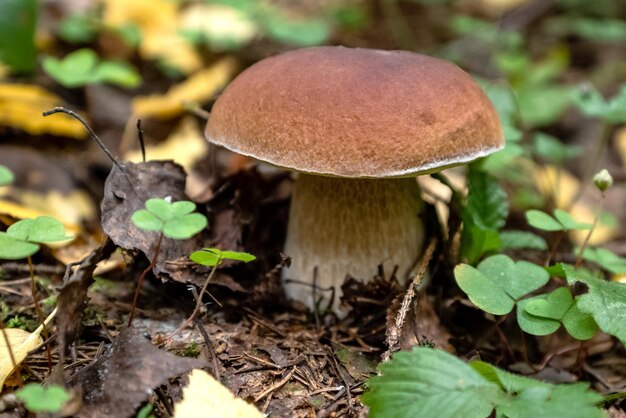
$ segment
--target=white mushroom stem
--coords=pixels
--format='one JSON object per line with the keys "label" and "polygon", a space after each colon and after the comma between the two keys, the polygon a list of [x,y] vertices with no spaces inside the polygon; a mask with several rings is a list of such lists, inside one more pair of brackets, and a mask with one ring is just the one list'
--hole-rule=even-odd
{"label": "white mushroom stem", "polygon": [[283,271],[283,279],[293,279],[303,283],[284,282],[287,296],[305,303],[311,308],[314,306],[313,295],[314,270],[317,266],[315,281],[317,288],[315,294],[328,300],[331,292],[321,290],[335,287],[334,311],[338,311],[342,285],[347,274],[364,281],[370,281],[376,274],[378,265],[382,264],[385,274],[389,275],[397,264],[399,278],[404,279],[413,270],[423,244],[423,227],[420,215],[423,205],[415,178],[373,179],[351,179],[300,174],[295,184],[292,199],[285,251],[292,259],[290,268]]}

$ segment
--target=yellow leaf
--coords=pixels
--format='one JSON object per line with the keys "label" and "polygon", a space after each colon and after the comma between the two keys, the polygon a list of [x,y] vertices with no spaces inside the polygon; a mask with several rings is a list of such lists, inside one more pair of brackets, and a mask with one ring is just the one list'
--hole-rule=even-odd
{"label": "yellow leaf", "polygon": [[[204,137],[203,132],[198,125],[198,122],[192,116],[187,116],[182,121],[175,131],[164,141],[157,145],[146,147],[146,158],[149,160],[173,160],[185,168],[186,172],[190,172],[193,166],[200,160],[205,159],[208,149],[208,142]],[[138,150],[129,152],[124,157],[124,159],[133,162],[142,162],[141,152]]]}
{"label": "yellow leaf", "polygon": [[213,4],[195,4],[186,8],[181,16],[181,25],[184,30],[198,32],[204,35],[211,43],[212,48],[216,48],[241,45],[251,41],[253,37],[257,35],[258,30],[255,24],[250,18],[240,11],[234,8],[225,5]]}
{"label": "yellow leaf", "polygon": [[499,14],[512,9],[517,8],[523,5],[530,0],[481,0],[480,2],[482,7],[485,12],[492,14]]}
{"label": "yellow leaf", "polygon": [[241,399],[237,398],[224,386],[207,373],[198,369],[194,369],[189,376],[189,385],[183,389],[183,400],[175,405],[174,418],[200,417],[198,416],[209,417],[253,418],[262,418],[265,416],[253,406]]}
{"label": "yellow leaf", "polygon": [[43,117],[42,113],[64,103],[59,97],[38,86],[26,84],[12,84],[0,83],[0,125],[13,127],[21,129],[33,135],[50,134],[80,139],[86,136],[85,130],[80,123],[68,115],[62,114],[47,117]]}
{"label": "yellow leaf", "polygon": [[141,40],[139,46],[139,53],[145,59],[159,59],[187,74],[199,69],[202,65],[200,57],[189,43],[180,35],[178,25],[178,6],[175,1],[167,0],[106,0],[103,18],[104,25],[118,27],[129,25],[133,25],[138,28],[141,34]]}
{"label": "yellow leaf", "polygon": [[623,128],[618,129],[615,135],[614,142],[623,165],[626,169],[626,127],[621,127]]}
{"label": "yellow leaf", "polygon": [[[40,325],[33,333],[29,333],[21,329],[5,329],[6,336],[8,337],[8,345],[2,333],[0,333],[0,390],[1,390],[7,377],[15,370],[10,353],[12,353],[17,366],[27,357],[28,353],[43,344],[43,340],[40,335],[44,327]],[[54,309],[50,315],[46,318],[44,322],[47,326],[58,310]]]}
{"label": "yellow leaf", "polygon": [[71,192],[67,194],[63,194],[58,191],[54,190],[44,194],[27,190],[22,190],[15,188],[11,188],[11,196],[15,201],[0,199],[0,214],[9,216],[16,219],[34,218],[38,216],[51,216],[62,222],[68,231],[73,235],[79,233],[81,229],[81,225],[83,221],[93,219],[97,213],[93,203],[89,197],[85,192],[78,190]]}
{"label": "yellow leaf", "polygon": [[535,183],[541,194],[547,197],[554,198],[555,205],[559,208],[566,208],[571,204],[573,199],[577,194],[580,187],[580,183],[576,177],[564,169],[560,169],[551,165],[547,165],[542,167],[538,167],[535,171]]}
{"label": "yellow leaf", "polygon": [[[608,242],[617,236],[619,232],[617,228],[599,222],[593,231],[588,244],[591,246],[596,246]],[[584,201],[579,201],[569,211],[574,218],[578,221],[591,224],[594,220],[597,210],[591,208],[591,204]],[[574,244],[580,246],[584,241],[589,231],[585,230],[583,231],[570,231],[569,234]]]}
{"label": "yellow leaf", "polygon": [[233,75],[237,67],[237,62],[233,57],[227,57],[208,68],[200,71],[192,75],[185,81],[173,87],[164,95],[155,95],[138,97],[133,100],[133,113],[134,117],[144,118],[153,117],[161,119],[167,119],[180,115],[184,110],[184,104],[187,102],[199,103],[209,101],[228,82]]}

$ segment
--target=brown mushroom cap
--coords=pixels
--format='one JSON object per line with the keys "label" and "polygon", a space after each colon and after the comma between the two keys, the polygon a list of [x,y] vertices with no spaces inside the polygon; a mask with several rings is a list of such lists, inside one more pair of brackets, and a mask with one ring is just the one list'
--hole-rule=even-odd
{"label": "brown mushroom cap", "polygon": [[218,99],[212,109],[206,131],[207,139],[233,151],[280,166],[304,172],[343,177],[397,177],[414,175],[464,163],[491,153],[503,147],[504,141],[498,115],[486,95],[470,76],[453,64],[442,60],[410,52],[338,47],[314,47],[292,51],[260,61],[243,72],[232,82]]}

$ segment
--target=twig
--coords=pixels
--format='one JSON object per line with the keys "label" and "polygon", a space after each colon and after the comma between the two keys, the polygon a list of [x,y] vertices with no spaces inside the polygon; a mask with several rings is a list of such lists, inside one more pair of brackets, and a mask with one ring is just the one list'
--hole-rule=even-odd
{"label": "twig", "polygon": [[296,371],[295,367],[291,369],[291,370],[285,377],[275,384],[271,386],[266,390],[254,398],[254,402],[258,402],[270,393],[278,389],[288,382]]}
{"label": "twig", "polygon": [[351,413],[354,411],[353,406],[351,392],[351,388],[348,381],[346,380],[344,376],[341,372],[339,364],[336,357],[336,353],[329,348],[328,349],[329,353],[332,359],[334,367],[341,380],[343,384],[346,389],[346,393],[348,408]]}
{"label": "twig", "polygon": [[217,357],[215,352],[212,346],[210,338],[208,334],[204,328],[199,321],[195,320],[194,319],[194,323],[202,336],[204,340],[211,357],[212,369],[214,379],[220,380],[219,365],[217,361]]}
{"label": "twig", "polygon": [[419,268],[410,285],[403,299],[402,304],[395,321],[395,332],[391,333],[388,329],[385,342],[388,348],[382,356],[382,361],[385,362],[390,359],[391,354],[395,349],[399,339],[402,333],[402,329],[404,324],[412,302],[413,301],[427,271],[428,266],[433,256],[437,241],[434,237],[433,239],[431,239],[427,248],[420,262]]}
{"label": "twig", "polygon": [[137,119],[137,123],[136,125],[138,133],[138,138],[140,146],[142,157],[142,161],[145,162],[146,160],[145,142],[144,139],[144,132],[141,127],[141,119]]}
{"label": "twig", "polygon": [[44,117],[57,113],[64,113],[69,115],[73,117],[79,121],[85,128],[100,147],[105,153],[108,157],[120,170],[124,171],[121,165],[104,144],[102,141],[88,124],[83,117],[71,110],[61,107],[54,107],[56,108],[43,112]]}
{"label": "twig", "polygon": [[[47,327],[45,325],[45,318],[43,312],[39,303],[39,299],[37,295],[37,288],[35,278],[34,270],[31,256],[28,256],[27,258],[29,269],[30,276],[31,280],[31,291],[34,302],[34,306],[40,323],[43,328],[42,332],[45,340],[47,341],[49,338]],[[45,344],[49,370],[50,373],[52,370],[52,357],[51,350],[48,344]]]}

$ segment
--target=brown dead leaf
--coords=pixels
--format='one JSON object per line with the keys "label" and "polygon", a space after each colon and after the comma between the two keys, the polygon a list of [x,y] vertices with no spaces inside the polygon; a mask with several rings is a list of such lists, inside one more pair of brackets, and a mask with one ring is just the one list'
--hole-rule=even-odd
{"label": "brown dead leaf", "polygon": [[[144,207],[146,200],[153,197],[162,198],[170,196],[173,201],[190,200],[185,194],[185,171],[178,165],[171,161],[149,161],[137,164],[129,162],[122,163],[124,173],[115,165],[105,182],[104,197],[102,203],[102,226],[104,231],[116,245],[129,250],[141,250],[150,261],[154,256],[154,248],[158,239],[158,233],[140,230],[132,222],[131,217],[134,212]],[[189,268],[193,263],[188,260],[188,255],[194,251],[206,246],[209,237],[207,229],[187,240],[176,240],[164,238],[162,243],[154,273],[183,283],[190,282],[201,285],[207,276],[203,273],[197,275],[194,269]]]}
{"label": "brown dead leaf", "polygon": [[189,376],[189,384],[183,391],[183,400],[175,405],[174,418],[200,417],[198,416],[213,417],[252,418],[261,418],[265,416],[252,405],[248,404],[244,400],[237,398],[224,386],[207,373],[201,370],[193,370]]}
{"label": "brown dead leaf", "polygon": [[147,399],[154,388],[166,383],[168,379],[176,377],[192,369],[205,366],[203,361],[189,358],[179,357],[157,348],[144,338],[135,329],[124,329],[110,348],[94,363],[81,370],[71,378],[69,384],[73,387],[83,388],[83,407],[76,416],[84,418],[100,418],[117,417],[121,418],[134,416],[137,408]]}
{"label": "brown dead leaf", "polygon": [[60,115],[54,118],[43,118],[42,112],[63,104],[63,100],[39,86],[24,84],[14,84],[0,83],[0,126],[8,126],[21,129],[33,135],[50,134],[72,138],[81,139],[86,137],[86,132],[79,122],[67,115]]}
{"label": "brown dead leaf", "polygon": [[79,263],[77,269],[65,281],[63,287],[59,289],[59,293],[57,299],[57,304],[59,312],[56,321],[58,332],[59,345],[62,349],[61,358],[70,344],[74,342],[79,333],[82,322],[82,315],[87,303],[87,292],[90,285],[94,282],[93,275],[99,261],[109,258],[116,247],[108,237],[103,244],[92,252]]}
{"label": "brown dead leaf", "polygon": [[220,89],[224,87],[236,70],[238,65],[235,59],[231,57],[227,57],[217,62],[210,67],[202,70],[192,75],[183,82],[173,87],[164,95],[155,95],[138,97],[133,100],[133,112],[134,118],[148,118],[152,117],[162,119],[168,119],[180,115],[184,110],[184,105],[186,102],[195,103],[202,103],[207,101],[214,97]]}

